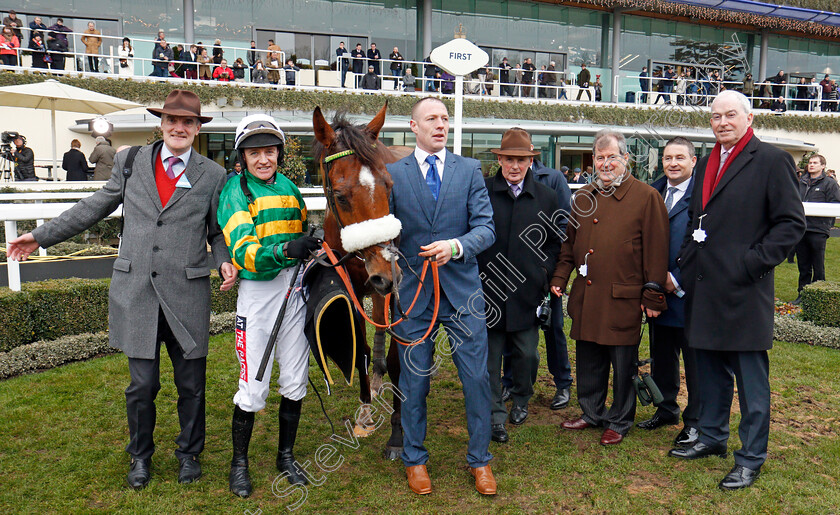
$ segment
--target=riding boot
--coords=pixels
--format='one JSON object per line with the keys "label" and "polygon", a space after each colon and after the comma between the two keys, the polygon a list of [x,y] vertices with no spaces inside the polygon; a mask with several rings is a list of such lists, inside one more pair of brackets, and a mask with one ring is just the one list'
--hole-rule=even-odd
{"label": "riding boot", "polygon": [[255,414],[252,412],[246,412],[235,406],[232,422],[232,431],[233,455],[229,477],[229,487],[231,492],[240,497],[249,497],[252,491],[252,487],[249,474],[248,465],[248,449],[253,429]]}
{"label": "riding boot", "polygon": [[279,439],[278,452],[276,464],[279,471],[288,473],[288,480],[291,485],[307,485],[308,481],[303,473],[295,465],[295,459],[293,454],[293,450],[301,412],[302,400],[293,401],[284,397],[281,400],[279,414]]}

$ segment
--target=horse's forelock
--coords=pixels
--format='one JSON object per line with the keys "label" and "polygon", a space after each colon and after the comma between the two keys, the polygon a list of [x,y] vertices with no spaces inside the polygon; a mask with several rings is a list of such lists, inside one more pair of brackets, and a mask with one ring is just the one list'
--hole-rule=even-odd
{"label": "horse's forelock", "polygon": [[[343,113],[337,113],[331,125],[335,133],[335,138],[329,150],[332,155],[347,150],[354,150],[354,155],[362,164],[374,171],[380,169],[383,165],[380,149],[375,146],[376,141],[366,129],[366,125],[355,125],[350,122]],[[319,162],[326,157],[327,148],[317,140],[313,146],[313,152],[315,159]]]}

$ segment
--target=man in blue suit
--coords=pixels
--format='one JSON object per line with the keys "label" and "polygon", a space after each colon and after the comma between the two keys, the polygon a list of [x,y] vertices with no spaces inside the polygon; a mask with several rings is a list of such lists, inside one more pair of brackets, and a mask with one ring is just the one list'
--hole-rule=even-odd
{"label": "man in blue suit", "polygon": [[[425,258],[434,258],[440,268],[440,306],[435,330],[430,337],[412,346],[399,345],[401,370],[399,388],[405,396],[402,406],[402,425],[404,436],[403,457],[410,489],[420,495],[431,493],[431,482],[425,465],[430,456],[424,445],[426,433],[426,398],[430,389],[430,374],[438,367],[441,354],[451,353],[463,386],[469,436],[467,459],[477,490],[484,495],[496,494],[496,483],[489,465],[492,456],[488,450],[491,433],[489,376],[487,366],[487,342],[485,305],[476,256],[496,240],[491,206],[479,162],[446,151],[449,123],[447,108],[439,99],[428,97],[417,101],[412,110],[410,127],[416,136],[416,148],[412,154],[387,167],[392,178],[391,211],[402,223],[400,250],[406,258],[399,265],[418,269]],[[427,284],[421,291],[408,319],[394,329],[399,336],[412,341],[420,339],[432,323],[433,307],[431,284]],[[400,295],[404,300],[413,298],[418,287],[418,278],[408,272],[400,285]],[[446,337],[438,330],[441,323],[446,330]],[[438,356],[433,364],[436,342]]]}
{"label": "man in blue suit", "polygon": [[683,353],[688,399],[686,407],[682,414],[684,426],[674,441],[676,447],[692,446],[699,438],[698,426],[700,406],[698,395],[698,381],[694,349],[689,348],[684,329],[685,323],[684,292],[680,286],[681,276],[676,260],[683,242],[689,221],[688,209],[691,198],[693,183],[692,173],[697,160],[693,143],[682,137],[677,137],[668,141],[663,151],[663,163],[665,176],[651,185],[662,194],[669,215],[670,229],[669,262],[669,272],[666,284],[668,310],[651,322],[651,338],[652,376],[664,397],[653,417],[638,424],[641,429],[653,430],[666,425],[673,425],[679,423],[680,413],[677,398],[680,386],[679,354]]}

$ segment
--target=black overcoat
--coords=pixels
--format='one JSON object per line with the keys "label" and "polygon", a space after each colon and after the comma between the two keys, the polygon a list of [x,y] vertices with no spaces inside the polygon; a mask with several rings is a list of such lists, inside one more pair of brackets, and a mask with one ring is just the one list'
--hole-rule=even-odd
{"label": "black overcoat", "polygon": [[[781,263],[804,234],[805,222],[803,206],[799,198],[794,162],[790,154],[760,140],[754,135],[741,152],[734,157],[704,209],[702,202],[706,166],[709,156],[700,159],[696,167],[695,180],[689,211],[689,224],[679,261],[686,298],[686,332],[691,348],[721,351],[760,351],[772,348],[774,316],[774,267]],[[699,242],[693,238],[694,231],[699,228],[701,215],[705,241]]]}
{"label": "black overcoat", "polygon": [[487,324],[489,328],[513,332],[527,329],[537,324],[536,309],[548,292],[549,279],[560,251],[562,230],[557,223],[559,204],[557,195],[552,189],[535,181],[533,171],[529,169],[523,181],[522,190],[518,197],[514,197],[507,182],[500,171],[494,176],[486,179],[486,185],[493,210],[493,217],[496,228],[496,239],[492,246],[478,255],[480,275],[487,303]]}

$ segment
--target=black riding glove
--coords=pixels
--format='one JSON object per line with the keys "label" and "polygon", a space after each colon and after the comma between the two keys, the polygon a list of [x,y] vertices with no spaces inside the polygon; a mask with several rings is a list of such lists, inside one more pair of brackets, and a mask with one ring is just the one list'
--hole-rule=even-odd
{"label": "black riding glove", "polygon": [[285,243],[283,250],[283,255],[288,258],[293,258],[304,259],[309,257],[311,253],[316,251],[321,248],[322,240],[312,236],[303,236],[295,240]]}

